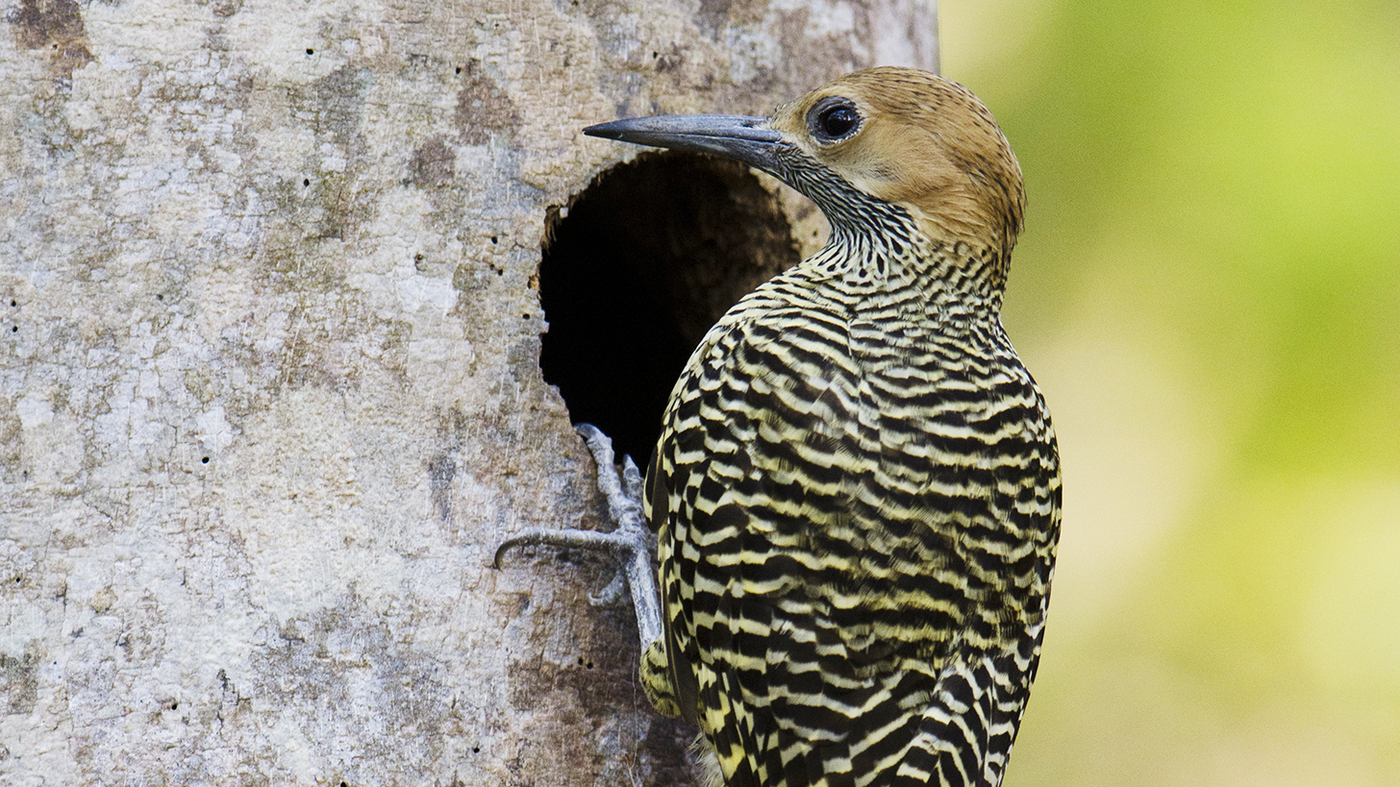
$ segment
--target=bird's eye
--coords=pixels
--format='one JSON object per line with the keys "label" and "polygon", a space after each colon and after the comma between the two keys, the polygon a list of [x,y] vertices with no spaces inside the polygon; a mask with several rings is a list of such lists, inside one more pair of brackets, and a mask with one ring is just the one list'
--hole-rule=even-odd
{"label": "bird's eye", "polygon": [[852,135],[859,128],[862,118],[854,104],[848,99],[837,97],[831,97],[820,102],[812,108],[808,116],[808,125],[814,137],[821,143],[830,143],[840,141]]}

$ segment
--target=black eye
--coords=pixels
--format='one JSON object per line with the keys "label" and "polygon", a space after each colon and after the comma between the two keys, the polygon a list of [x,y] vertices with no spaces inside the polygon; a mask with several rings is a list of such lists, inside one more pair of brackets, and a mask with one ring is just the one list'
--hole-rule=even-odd
{"label": "black eye", "polygon": [[817,142],[828,143],[839,141],[850,136],[859,128],[862,118],[855,106],[850,100],[839,97],[832,97],[823,100],[813,107],[808,116],[808,125]]}

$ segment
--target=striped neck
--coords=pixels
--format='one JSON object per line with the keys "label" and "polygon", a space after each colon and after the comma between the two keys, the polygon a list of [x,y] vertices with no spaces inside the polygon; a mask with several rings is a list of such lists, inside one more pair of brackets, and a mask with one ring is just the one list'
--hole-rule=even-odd
{"label": "striped neck", "polygon": [[869,209],[854,217],[826,212],[833,229],[826,246],[805,262],[827,277],[838,278],[866,291],[891,291],[912,288],[926,292],[936,302],[998,314],[1001,308],[1010,256],[991,246],[976,247],[966,242],[943,242],[930,239],[903,208],[885,202],[869,201]]}
{"label": "striped neck", "polygon": [[805,263],[826,276],[843,279],[856,288],[870,292],[913,289],[925,291],[941,306],[962,303],[962,309],[999,314],[1009,266],[1010,249],[999,244],[974,245],[962,240],[931,239],[907,207],[875,198],[818,163],[794,146],[780,146],[776,153],[777,166],[771,171],[819,206],[833,228],[827,245]]}

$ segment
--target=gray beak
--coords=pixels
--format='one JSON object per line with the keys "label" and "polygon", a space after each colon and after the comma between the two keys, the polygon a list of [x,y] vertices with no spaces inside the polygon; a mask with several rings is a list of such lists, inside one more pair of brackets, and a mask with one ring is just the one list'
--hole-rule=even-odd
{"label": "gray beak", "polygon": [[730,115],[665,115],[616,121],[585,127],[584,133],[591,136],[682,151],[712,154],[737,160],[773,173],[777,164],[773,151],[782,137],[780,133],[767,127],[768,118]]}

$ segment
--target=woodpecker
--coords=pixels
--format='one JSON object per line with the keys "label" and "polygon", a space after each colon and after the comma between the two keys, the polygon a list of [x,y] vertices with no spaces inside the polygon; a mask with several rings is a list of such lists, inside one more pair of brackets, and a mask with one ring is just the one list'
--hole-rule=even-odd
{"label": "woodpecker", "polygon": [[629,459],[618,477],[606,436],[582,426],[618,528],[613,532],[530,530],[503,544],[543,543],[598,546],[615,550],[623,561],[640,622],[642,682],[658,712],[691,720],[701,729],[711,785],[733,787],[1000,785],[1038,666],[1059,533],[1061,486],[1057,444],[1044,398],[1002,329],[1000,313],[1012,249],[1024,222],[1024,190],[1020,167],[991,112],[965,88],[922,70],[882,67],[847,74],[779,108],[770,118],[725,115],[663,116],[609,122],[584,129],[590,136],[734,158],[775,176],[815,202],[832,224],[826,247],[743,297],[707,332],[672,391],[645,481]]}

